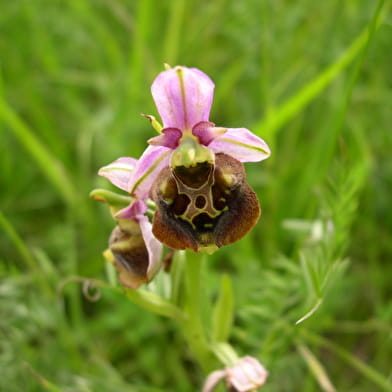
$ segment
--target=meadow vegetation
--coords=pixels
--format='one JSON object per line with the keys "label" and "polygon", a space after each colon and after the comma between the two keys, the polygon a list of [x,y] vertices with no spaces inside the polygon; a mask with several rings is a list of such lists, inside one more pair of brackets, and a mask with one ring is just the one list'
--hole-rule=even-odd
{"label": "meadow vegetation", "polygon": [[171,320],[144,311],[119,291],[101,288],[99,300],[91,302],[96,292],[84,293],[78,276],[113,282],[113,273],[102,257],[113,223],[106,207],[89,199],[91,188],[114,189],[96,171],[121,155],[139,157],[155,131],[140,113],[157,114],[148,88],[165,63],[198,67],[209,75],[216,85],[211,121],[231,127],[246,126],[269,143],[273,155],[266,162],[246,165],[248,180],[260,198],[263,214],[255,229],[241,241],[210,256],[203,272],[204,297],[216,299],[222,273],[232,278],[236,311],[230,340],[242,355],[254,355],[271,373],[263,390],[272,392],[297,391],[392,391],[391,357],[392,285],[392,194],[392,138],[391,7],[389,2],[357,0],[315,2],[310,0],[218,0],[208,1],[186,0],[68,0],[2,0],[0,16],[0,342],[0,391],[126,392],[197,391],[205,378]]}

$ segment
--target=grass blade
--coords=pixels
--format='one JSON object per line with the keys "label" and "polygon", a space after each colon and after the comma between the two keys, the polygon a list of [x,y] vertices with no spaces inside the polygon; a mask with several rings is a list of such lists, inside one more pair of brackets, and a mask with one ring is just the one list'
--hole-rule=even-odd
{"label": "grass blade", "polygon": [[329,66],[314,79],[293,96],[284,103],[275,109],[271,108],[266,117],[257,124],[251,129],[257,134],[261,134],[267,139],[272,138],[277,130],[297,114],[316,97],[333,81],[341,74],[343,70],[353,62],[362,52],[366,48],[370,38],[375,29],[380,25],[380,17],[383,0],[381,0],[377,8],[375,15],[370,24],[353,42],[344,52],[341,57]]}
{"label": "grass blade", "polygon": [[4,100],[0,97],[0,117],[14,134],[20,143],[28,152],[58,192],[65,202],[69,205],[73,205],[75,200],[76,192],[61,162],[56,159],[45,147],[38,139],[30,128]]}

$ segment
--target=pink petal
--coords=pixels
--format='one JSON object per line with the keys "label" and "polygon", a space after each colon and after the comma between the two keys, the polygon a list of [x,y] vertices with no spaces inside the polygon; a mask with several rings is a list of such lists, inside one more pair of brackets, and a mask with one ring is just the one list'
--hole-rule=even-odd
{"label": "pink petal", "polygon": [[213,97],[214,84],[208,76],[196,68],[189,68],[181,66],[166,70],[160,73],[154,81],[152,85],[151,90],[157,109],[164,123],[164,127],[177,128],[183,130],[190,129],[197,123],[201,121],[208,121],[210,111]]}
{"label": "pink petal", "polygon": [[152,232],[152,225],[146,216],[143,215],[138,217],[140,227],[149,256],[149,263],[147,271],[147,278],[149,282],[154,277],[161,267],[162,243],[157,240],[154,236]]}
{"label": "pink petal", "polygon": [[209,122],[204,121],[198,123],[194,126],[192,130],[192,134],[198,138],[200,143],[206,146],[210,144],[213,140],[219,136],[223,135],[227,130],[224,128],[218,128],[213,126],[216,124]]}
{"label": "pink petal", "polygon": [[132,172],[136,166],[137,160],[133,158],[122,157],[108,165],[103,167],[99,170],[98,174],[110,180],[114,185],[123,190],[128,191],[128,183],[130,180]]}
{"label": "pink petal", "polygon": [[148,197],[149,191],[153,183],[162,169],[169,164],[170,154],[172,150],[166,147],[158,146],[149,146],[138,161],[133,173],[132,177],[128,185],[128,189],[131,194],[141,199]]}
{"label": "pink petal", "polygon": [[182,137],[182,132],[177,128],[164,128],[161,135],[152,138],[148,140],[149,145],[159,146],[163,146],[171,149],[175,149],[178,146],[180,138]]}
{"label": "pink petal", "polygon": [[140,200],[136,200],[128,206],[120,210],[115,214],[115,218],[118,219],[137,219],[137,217],[142,216],[147,210],[147,206],[144,201]]}
{"label": "pink petal", "polygon": [[202,392],[212,392],[221,379],[225,378],[226,374],[227,373],[223,370],[217,370],[209,374],[204,384]]}
{"label": "pink petal", "polygon": [[264,385],[267,377],[268,373],[258,360],[250,356],[242,357],[233,367],[227,368],[227,378],[229,383],[234,387],[236,391],[241,392],[246,392],[253,391],[260,387]]}
{"label": "pink petal", "polygon": [[208,146],[210,148],[216,153],[220,152],[229,155],[242,162],[254,162],[264,160],[270,156],[270,150],[266,142],[247,129],[243,128],[226,128],[228,131],[214,139]]}

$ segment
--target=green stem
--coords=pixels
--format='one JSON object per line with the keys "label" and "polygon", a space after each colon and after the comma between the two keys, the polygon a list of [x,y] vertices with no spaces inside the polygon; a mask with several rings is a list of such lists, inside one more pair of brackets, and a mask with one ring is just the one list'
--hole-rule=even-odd
{"label": "green stem", "polygon": [[186,315],[186,320],[181,325],[182,330],[192,352],[204,371],[208,372],[214,368],[216,364],[213,354],[208,344],[203,325],[201,316],[202,302],[201,272],[204,256],[187,250],[185,269],[185,281],[186,285],[185,294],[186,298],[184,307],[184,311]]}

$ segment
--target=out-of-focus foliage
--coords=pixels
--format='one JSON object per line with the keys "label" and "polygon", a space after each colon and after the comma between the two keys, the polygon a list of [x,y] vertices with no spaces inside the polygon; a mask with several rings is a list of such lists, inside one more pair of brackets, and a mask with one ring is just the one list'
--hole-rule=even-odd
{"label": "out-of-focus foliage", "polygon": [[[269,143],[274,154],[267,162],[247,165],[248,180],[260,197],[264,214],[255,230],[240,242],[223,249],[209,259],[204,281],[207,299],[217,299],[222,273],[231,275],[235,306],[233,343],[241,354],[257,356],[270,372],[265,391],[391,391],[391,340],[392,214],[390,210],[392,182],[392,134],[390,129],[392,108],[392,34],[389,3],[384,3],[376,21],[377,3],[363,0],[316,2],[312,1],[222,0],[204,1],[36,0],[1,1],[0,24],[0,335],[0,391],[182,391],[198,391],[204,377],[171,321],[146,313],[119,293],[103,289],[98,302],[88,302],[75,276],[109,280],[102,254],[113,224],[105,208],[87,198],[91,188],[111,186],[96,174],[98,168],[121,156],[139,156],[154,131],[140,113],[156,114],[148,87],[165,62],[199,67],[216,82],[216,96],[210,120],[232,127],[246,125]],[[370,31],[369,43],[363,32]]]}

